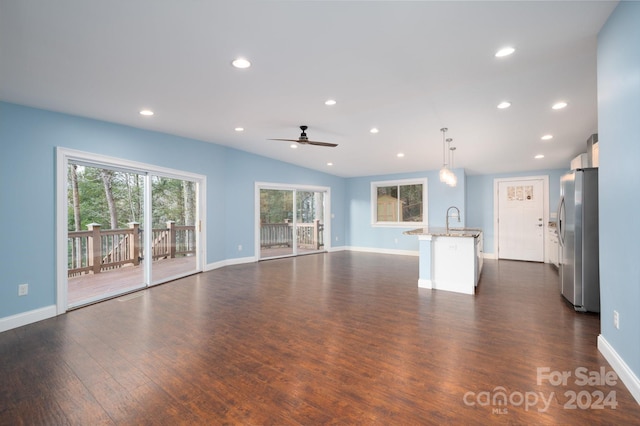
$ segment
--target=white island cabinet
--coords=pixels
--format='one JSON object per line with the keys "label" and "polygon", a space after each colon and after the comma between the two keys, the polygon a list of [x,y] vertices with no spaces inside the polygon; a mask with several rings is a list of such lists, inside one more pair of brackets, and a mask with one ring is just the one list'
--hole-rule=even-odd
{"label": "white island cabinet", "polygon": [[411,235],[418,235],[420,240],[420,267],[418,284],[420,287],[457,292],[467,294],[474,294],[481,274],[483,263],[483,248],[482,231],[478,229],[448,229],[433,228],[429,229],[419,229],[406,232]]}

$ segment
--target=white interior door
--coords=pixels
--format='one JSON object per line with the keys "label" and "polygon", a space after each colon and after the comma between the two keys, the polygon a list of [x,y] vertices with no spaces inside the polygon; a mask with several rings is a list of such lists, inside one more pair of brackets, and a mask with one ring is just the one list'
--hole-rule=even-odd
{"label": "white interior door", "polygon": [[505,259],[542,262],[544,258],[544,211],[545,202],[544,183],[543,179],[533,179],[529,180],[498,181],[498,258]]}

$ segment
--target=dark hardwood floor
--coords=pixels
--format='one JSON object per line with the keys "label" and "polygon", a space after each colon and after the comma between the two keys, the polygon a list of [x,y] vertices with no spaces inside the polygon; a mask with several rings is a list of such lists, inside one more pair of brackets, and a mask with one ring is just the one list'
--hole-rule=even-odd
{"label": "dark hardwood floor", "polygon": [[[595,346],[600,327],[598,315],[576,313],[563,302],[558,290],[558,274],[550,265],[508,261],[486,261],[477,295],[473,296],[417,288],[418,258],[364,253],[338,252],[233,266],[195,275],[0,334],[0,425],[196,424],[289,425],[344,424],[412,425],[417,424],[639,424],[640,408],[619,379],[615,385],[581,385],[574,375],[580,366],[590,373],[612,370]],[[572,372],[566,384],[538,383],[538,367],[551,372]]]}

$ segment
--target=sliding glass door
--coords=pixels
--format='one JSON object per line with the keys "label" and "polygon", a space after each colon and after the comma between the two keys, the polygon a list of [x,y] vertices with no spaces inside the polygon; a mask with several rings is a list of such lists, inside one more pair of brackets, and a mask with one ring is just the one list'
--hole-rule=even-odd
{"label": "sliding glass door", "polygon": [[75,162],[68,163],[68,257],[67,267],[68,303],[71,307],[145,287],[144,269],[140,267],[142,258],[141,239],[144,210],[142,199],[145,188],[145,177],[139,173]]}
{"label": "sliding glass door", "polygon": [[151,284],[162,283],[197,271],[197,255],[196,198],[196,186],[195,182],[158,176],[151,176],[152,191],[151,212],[152,220],[151,249],[152,253],[150,257],[152,262],[151,275]]}
{"label": "sliding glass door", "polygon": [[[59,233],[59,268],[63,266],[64,274],[58,275],[58,310],[62,311],[182,277],[202,270],[200,251],[200,195],[204,190],[204,178],[199,176],[182,175],[174,171],[100,156],[59,149],[58,166],[67,173],[58,173],[58,214],[62,213],[63,220],[58,220]],[[65,240],[64,251],[67,255],[62,259],[62,245]]]}
{"label": "sliding glass door", "polygon": [[260,189],[260,258],[289,256],[294,254],[294,224],[294,192],[289,190],[269,189]]}
{"label": "sliding glass door", "polygon": [[310,253],[324,250],[324,203],[325,193],[316,191],[300,191],[296,190],[296,229],[297,233],[296,238],[297,243],[296,246],[298,254]]}
{"label": "sliding glass door", "polygon": [[258,236],[259,258],[263,259],[299,255],[326,251],[325,242],[325,211],[328,207],[328,189],[302,188],[273,186],[268,184],[258,184],[256,190],[259,195],[259,223],[257,231]]}

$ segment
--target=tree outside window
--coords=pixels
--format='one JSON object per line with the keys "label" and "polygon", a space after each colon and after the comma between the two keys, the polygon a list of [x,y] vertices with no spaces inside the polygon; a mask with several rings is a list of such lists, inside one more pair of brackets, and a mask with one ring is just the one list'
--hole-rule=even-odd
{"label": "tree outside window", "polygon": [[373,214],[372,216],[374,225],[407,225],[414,226],[417,224],[423,224],[426,220],[426,179],[419,180],[408,180],[388,182],[372,182],[372,206]]}

